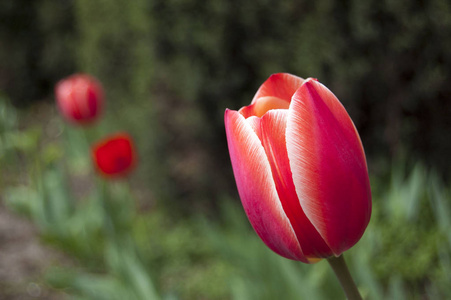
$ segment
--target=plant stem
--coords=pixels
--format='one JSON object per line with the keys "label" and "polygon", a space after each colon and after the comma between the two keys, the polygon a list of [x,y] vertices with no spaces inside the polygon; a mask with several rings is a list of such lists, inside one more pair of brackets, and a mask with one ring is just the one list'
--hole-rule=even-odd
{"label": "plant stem", "polygon": [[345,261],[343,255],[337,257],[333,256],[327,259],[334,272],[338,279],[346,295],[347,299],[352,300],[361,300],[362,298],[352,277],[349,271]]}
{"label": "plant stem", "polygon": [[111,239],[114,240],[116,236],[116,231],[115,224],[113,218],[113,214],[111,204],[112,199],[109,194],[108,183],[101,178],[99,182],[100,186],[100,194],[98,198],[103,211],[103,216],[104,220],[103,224],[106,236]]}

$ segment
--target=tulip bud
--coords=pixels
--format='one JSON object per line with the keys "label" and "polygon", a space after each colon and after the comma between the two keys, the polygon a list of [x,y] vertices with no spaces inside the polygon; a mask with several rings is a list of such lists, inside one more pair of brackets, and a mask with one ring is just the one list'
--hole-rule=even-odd
{"label": "tulip bud", "polygon": [[109,136],[95,144],[92,148],[92,154],[93,160],[98,172],[106,178],[122,177],[126,175],[134,168],[136,160],[136,155],[132,138],[126,133],[116,133],[116,134]]}
{"label": "tulip bud", "polygon": [[75,74],[59,81],[55,87],[55,95],[57,104],[61,114],[70,122],[74,124],[78,124],[82,125],[91,123],[97,119],[102,112],[104,99],[104,93],[101,84],[94,78],[85,74]]}
{"label": "tulip bud", "polygon": [[354,245],[362,236],[369,222],[371,213],[371,195],[366,160],[363,147],[356,129],[345,109],[333,93],[315,79],[310,78],[306,80],[290,74],[283,73],[273,75],[260,87],[250,105],[236,111],[227,109],[225,113],[225,125],[230,156],[238,190],[244,209],[254,229],[267,246],[280,255],[290,259],[310,263],[332,256],[337,256]]}

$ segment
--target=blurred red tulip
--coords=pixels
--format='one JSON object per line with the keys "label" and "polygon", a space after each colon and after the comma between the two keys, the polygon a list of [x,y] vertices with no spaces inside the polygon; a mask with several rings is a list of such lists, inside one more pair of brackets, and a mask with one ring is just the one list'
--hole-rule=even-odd
{"label": "blurred red tulip", "polygon": [[371,213],[371,194],[366,161],[363,147],[357,131],[351,119],[342,105],[332,92],[316,80],[311,78],[305,80],[290,74],[283,73],[272,75],[258,90],[251,104],[236,111],[227,109],[225,113],[225,125],[230,155],[239,194],[246,213],[254,229],[267,246],[280,255],[290,259],[311,263],[333,255],[337,256],[354,245],[362,236],[368,224]]}
{"label": "blurred red tulip", "polygon": [[74,124],[86,124],[91,123],[99,117],[103,109],[104,95],[103,89],[100,83],[94,78],[85,74],[74,74],[58,82],[55,88],[55,96],[58,107],[62,115],[69,121]]}
{"label": "blurred red tulip", "polygon": [[122,177],[128,174],[134,167],[136,160],[136,155],[132,138],[126,133],[116,133],[116,134],[109,136],[95,144],[92,148],[93,159],[99,173],[106,177],[112,178],[115,177]]}

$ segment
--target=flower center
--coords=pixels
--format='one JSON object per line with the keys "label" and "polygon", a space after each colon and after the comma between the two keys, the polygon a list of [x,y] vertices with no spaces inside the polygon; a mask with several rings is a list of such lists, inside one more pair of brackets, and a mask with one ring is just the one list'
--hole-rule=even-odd
{"label": "flower center", "polygon": [[258,98],[254,104],[254,110],[255,116],[260,117],[261,117],[268,111],[272,109],[288,109],[290,104],[290,102],[280,98],[272,96],[264,96],[266,97],[262,97]]}

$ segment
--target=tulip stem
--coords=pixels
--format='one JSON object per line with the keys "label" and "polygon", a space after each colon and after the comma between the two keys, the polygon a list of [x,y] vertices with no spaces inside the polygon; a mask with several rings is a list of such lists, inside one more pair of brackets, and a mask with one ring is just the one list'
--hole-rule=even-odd
{"label": "tulip stem", "polygon": [[362,298],[352,277],[349,271],[345,261],[343,255],[337,257],[333,256],[327,259],[339,281],[346,295],[347,299],[352,300],[361,300]]}

